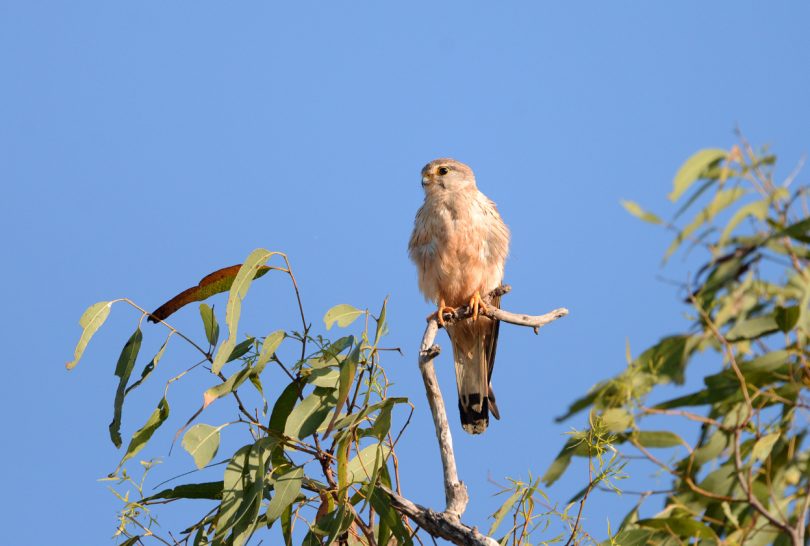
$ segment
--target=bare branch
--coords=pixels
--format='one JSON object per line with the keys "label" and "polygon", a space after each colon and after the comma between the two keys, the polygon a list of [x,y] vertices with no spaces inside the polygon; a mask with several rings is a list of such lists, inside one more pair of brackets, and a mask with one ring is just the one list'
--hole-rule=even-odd
{"label": "bare branch", "polygon": [[413,520],[422,528],[435,537],[439,537],[459,545],[484,546],[495,546],[499,543],[491,538],[482,534],[474,527],[470,527],[460,522],[457,516],[447,512],[440,513],[414,503],[383,486],[379,486],[390,498],[394,509]]}
{"label": "bare branch", "polygon": [[[558,319],[568,315],[569,311],[565,308],[559,308],[545,314],[537,316],[509,312],[491,305],[486,305],[488,306],[479,313],[490,318],[515,325],[533,328],[534,332],[537,334],[540,328]],[[473,310],[467,305],[456,308],[452,313],[443,313],[444,320],[451,323],[463,320],[473,316]],[[485,302],[489,302],[494,298],[505,294],[512,290],[510,285],[502,285],[491,292],[485,297]]]}
{"label": "bare branch", "polygon": [[[450,429],[443,399],[432,361],[440,352],[440,346],[433,344],[439,328],[438,321],[434,317],[429,319],[420,347],[418,363],[423,379],[429,404],[435,427],[443,468],[446,503],[445,515],[457,518],[464,513],[469,499],[465,485],[459,480],[456,465]],[[544,315],[536,316],[512,313],[489,305],[482,313],[488,317],[517,325],[531,327],[536,333],[539,328],[568,314],[568,310],[564,308],[557,309]],[[472,309],[468,306],[462,306],[449,313],[445,313],[442,318],[447,322],[461,321],[472,316]],[[485,301],[508,293],[510,288],[507,284],[495,289],[487,295]]]}

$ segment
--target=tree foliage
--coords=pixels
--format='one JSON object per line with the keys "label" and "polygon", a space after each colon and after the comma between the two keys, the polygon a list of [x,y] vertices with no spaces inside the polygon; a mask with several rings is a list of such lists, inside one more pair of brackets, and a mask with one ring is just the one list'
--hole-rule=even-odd
{"label": "tree foliage", "polygon": [[[774,182],[775,155],[752,149],[744,140],[730,150],[708,149],[691,156],[676,174],[670,199],[680,206],[670,222],[627,200],[623,207],[640,219],[672,230],[676,236],[664,255],[665,261],[681,248],[701,254],[694,274],[678,288],[687,307],[688,325],[632,358],[628,347],[627,368],[572,403],[562,420],[587,410],[586,428],[573,431],[542,478],[511,479],[501,492],[504,503],[491,517],[487,538],[470,529],[470,538],[492,544],[600,543],[582,524],[583,507],[593,492],[621,493],[620,480],[647,472],[639,456],[670,477],[667,489],[636,492],[638,502],[617,527],[607,529],[606,545],[806,544],[810,478],[810,450],[807,443],[810,315],[810,216],[806,200],[807,186],[794,187],[794,174],[780,184]],[[345,304],[334,306],[323,316],[324,328],[336,337],[316,335],[304,312],[296,280],[285,254],[257,249],[239,266],[227,267],[209,275],[152,313],[126,298],[92,304],[80,319],[82,332],[69,368],[75,367],[95,332],[103,325],[115,303],[130,305],[141,313],[136,328],[123,347],[113,372],[117,378],[109,435],[116,448],[124,445],[121,428],[127,394],[148,382],[171,341],[183,340],[199,353],[199,361],[168,380],[158,392],[153,412],[135,419],[140,426],[127,443],[116,471],[107,478],[130,491],[117,494],[122,503],[116,535],[121,544],[243,545],[253,536],[281,544],[411,544],[437,532],[418,528],[402,508],[396,447],[414,408],[406,398],[393,396],[381,359],[387,349],[381,343],[387,332],[385,301],[377,314]],[[182,408],[178,441],[188,453],[192,478],[196,469],[219,467],[219,480],[186,481],[147,495],[144,485],[155,461],[140,461],[144,476],[136,480],[130,473],[137,455],[169,420],[172,384],[206,371],[217,382],[202,391],[199,409]],[[289,276],[300,313],[300,326],[242,339],[238,335],[241,306],[253,281],[270,272]],[[171,313],[226,290],[229,294],[223,321],[228,335],[221,335],[220,316],[206,303],[199,304],[201,344],[167,322]],[[539,487],[557,482],[575,457],[587,459],[587,482],[563,505],[552,502]],[[161,505],[207,499],[207,509],[193,508],[185,530],[163,533],[156,520]],[[137,375],[143,319],[161,324],[167,337]],[[227,423],[205,423],[207,407],[227,399],[239,417]],[[241,445],[234,450],[222,447],[222,432],[241,427]],[[674,397],[659,394],[694,384],[693,374],[702,375],[702,386]],[[269,401],[265,385],[285,384]],[[693,217],[683,228],[675,226],[686,213]],[[707,373],[705,362],[716,363]]]}
{"label": "tree foliage", "polygon": [[[684,245],[703,254],[695,274],[678,289],[687,306],[688,324],[684,331],[668,335],[636,357],[628,356],[627,369],[595,386],[588,394],[574,402],[561,420],[588,409],[613,434],[610,442],[628,464],[638,454],[672,478],[667,490],[640,492],[639,500],[610,539],[610,544],[805,544],[810,484],[810,451],[807,444],[810,374],[808,355],[810,284],[810,225],[805,186],[794,187],[794,173],[779,185],[774,181],[775,156],[764,150],[754,151],[744,139],[730,150],[708,149],[694,154],[677,173],[670,199],[681,204],[674,219],[692,212],[694,218],[681,229],[631,202],[623,203],[629,212],[645,221],[666,226],[676,234],[665,254],[665,261]],[[683,385],[688,374],[703,373],[707,362],[715,361],[716,369],[703,375],[701,388],[664,400],[659,393],[664,386]],[[573,457],[586,455],[568,442],[542,479],[549,485],[560,477]],[[683,421],[663,426],[688,431],[687,435],[656,427],[664,418]],[[645,517],[640,514],[662,507],[650,499],[662,496],[664,508]],[[627,472],[635,474],[633,463],[627,465]],[[700,358],[702,368],[692,370]]]}

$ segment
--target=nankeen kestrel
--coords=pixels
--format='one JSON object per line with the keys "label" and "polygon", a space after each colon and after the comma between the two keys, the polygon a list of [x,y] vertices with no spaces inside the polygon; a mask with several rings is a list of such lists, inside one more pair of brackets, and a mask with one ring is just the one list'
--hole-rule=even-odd
{"label": "nankeen kestrel", "polygon": [[[500,418],[490,382],[495,359],[499,322],[477,314],[484,305],[480,299],[501,284],[509,245],[509,230],[502,220],[493,202],[477,189],[474,174],[468,166],[452,159],[442,158],[429,163],[421,170],[425,201],[417,213],[409,247],[410,256],[417,266],[419,286],[426,298],[438,305],[437,319],[443,325],[442,311],[447,307],[472,305],[475,317],[445,326],[452,343],[462,426],[470,434],[480,434],[487,429],[490,410],[495,418]],[[500,303],[499,298],[491,303],[497,307]]]}

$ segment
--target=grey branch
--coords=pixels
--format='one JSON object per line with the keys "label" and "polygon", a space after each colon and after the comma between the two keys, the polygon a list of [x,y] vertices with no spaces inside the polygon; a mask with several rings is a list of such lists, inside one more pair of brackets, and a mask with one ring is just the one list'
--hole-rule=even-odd
{"label": "grey branch", "polygon": [[[486,309],[479,313],[490,318],[520,326],[531,327],[537,335],[540,328],[558,319],[568,315],[569,311],[565,308],[559,308],[542,315],[536,316],[509,312],[491,305],[487,305]],[[444,313],[443,316],[446,322],[452,323],[458,321],[463,320],[472,316],[472,309],[468,306],[462,306],[457,308],[451,313]],[[485,298],[485,303],[487,303],[495,297],[503,295],[511,291],[511,286],[507,285],[503,285],[490,292]]]}
{"label": "grey branch", "polygon": [[[392,499],[393,506],[401,513],[413,519],[421,526],[435,536],[440,536],[456,544],[478,544],[491,546],[497,542],[460,522],[459,518],[464,512],[469,500],[466,486],[459,480],[456,465],[451,434],[444,403],[435,372],[433,361],[440,352],[440,346],[433,344],[439,327],[435,317],[429,319],[421,344],[418,361],[435,427],[443,467],[446,507],[444,513],[438,513],[415,504],[387,490]],[[531,328],[537,333],[539,328],[567,315],[569,310],[561,308],[539,316],[511,313],[488,304],[484,315],[497,320]],[[461,321],[472,316],[472,310],[467,306],[463,306],[443,315],[445,322]],[[509,292],[510,286],[500,286],[485,297],[485,303]]]}
{"label": "grey branch", "polygon": [[379,486],[390,496],[392,507],[400,513],[412,519],[422,528],[435,537],[439,537],[459,545],[486,546],[497,546],[498,542],[491,538],[480,533],[476,528],[467,526],[459,521],[458,517],[446,512],[440,513],[416,504],[409,500],[400,496],[384,486]]}

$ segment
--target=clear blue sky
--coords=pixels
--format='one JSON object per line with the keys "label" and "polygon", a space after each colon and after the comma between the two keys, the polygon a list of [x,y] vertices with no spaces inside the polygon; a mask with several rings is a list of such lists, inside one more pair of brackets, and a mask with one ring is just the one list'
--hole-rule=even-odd
{"label": "clear blue sky", "polygon": [[[465,436],[452,415],[460,473],[474,497],[465,519],[484,528],[495,505],[493,480],[544,472],[570,426],[582,425],[582,417],[558,426],[552,418],[593,383],[623,368],[626,337],[636,352],[683,324],[671,287],[655,279],[669,235],[630,218],[617,203],[629,197],[666,214],[671,212],[664,198],[678,165],[697,148],[732,146],[737,123],[755,143],[771,143],[787,172],[810,147],[810,6],[799,2],[548,3],[544,2],[295,2],[60,2],[0,1],[0,228],[3,234],[3,268],[4,439],[0,459],[4,477],[3,544],[108,544],[117,505],[98,479],[114,468],[119,456],[107,437],[115,386],[114,361],[138,316],[119,306],[74,373],[63,369],[79,334],[78,317],[94,301],[128,296],[151,308],[215,268],[238,263],[255,247],[286,251],[298,275],[309,317],[321,329],[324,310],[343,302],[374,309],[390,294],[391,345],[402,347],[406,357],[388,357],[389,375],[418,408],[400,449],[406,494],[436,508],[442,505],[441,474],[428,412],[414,358],[429,307],[418,292],[406,249],[415,211],[423,200],[418,171],[431,158],[450,155],[474,167],[481,190],[495,200],[514,235],[506,279],[515,287],[503,305],[529,313],[569,306],[572,315],[535,336],[522,329],[503,327],[494,382],[503,418],[482,437]],[[245,330],[257,334],[296,326],[286,281],[268,276],[252,289],[244,313]],[[143,456],[167,460],[154,474],[160,480],[192,465],[182,449],[166,457],[171,436],[197,406],[208,379],[201,373],[196,384],[171,390],[172,419]],[[124,407],[125,438],[140,424],[159,398],[165,378],[189,363],[192,355],[178,344],[169,349],[158,375]],[[587,512],[587,530],[604,537],[606,516],[617,523],[624,510],[610,499],[595,497]],[[584,468],[549,490],[551,498],[562,503],[584,484]],[[439,362],[441,384],[452,400],[451,364],[446,354]],[[177,324],[201,338],[194,308],[177,317]],[[164,333],[149,325],[142,360],[158,347]],[[216,410],[202,420],[218,424],[233,416]],[[662,274],[678,277],[689,269],[677,261]],[[190,520],[173,510],[166,524]]]}

